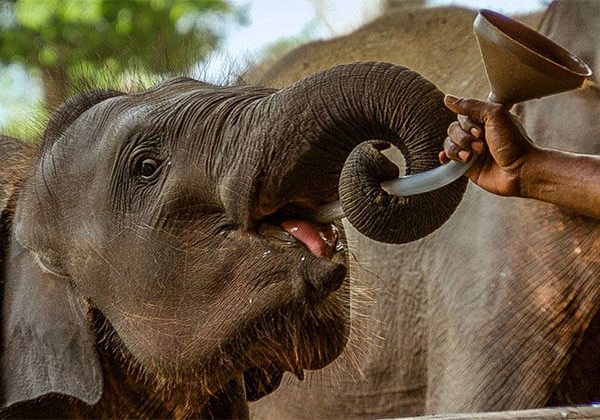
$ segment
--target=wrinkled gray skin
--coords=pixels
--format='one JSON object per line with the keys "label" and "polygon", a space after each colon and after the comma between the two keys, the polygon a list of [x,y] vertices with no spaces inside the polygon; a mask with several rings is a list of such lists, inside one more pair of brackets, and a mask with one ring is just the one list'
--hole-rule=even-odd
{"label": "wrinkled gray skin", "polygon": [[[285,237],[279,223],[302,218],[302,212],[338,198],[338,188],[348,190],[346,210],[355,213],[365,232],[396,243],[419,238],[441,226],[459,202],[466,184],[461,181],[440,192],[404,200],[384,196],[378,183],[398,173],[379,153],[383,142],[368,142],[353,151],[348,161],[351,177],[339,179],[346,157],[362,140],[387,139],[408,153],[413,171],[435,167],[440,139],[453,116],[442,106],[442,92],[413,72],[387,64],[367,63],[339,67],[311,77],[282,90],[246,87],[219,87],[180,77],[134,95],[113,91],[91,91],[72,98],[52,116],[39,148],[5,137],[0,138],[2,317],[2,351],[0,361],[0,414],[21,417],[182,417],[191,416],[244,417],[247,413],[246,399],[255,399],[275,389],[284,371],[297,372],[327,366],[342,350],[348,335],[349,302],[344,252],[326,258],[311,254],[301,243]],[[379,212],[388,225],[398,224],[394,231],[385,231],[371,218]],[[359,216],[364,206],[376,206],[366,216]]]}
{"label": "wrinkled gray skin", "polygon": [[[377,244],[347,227],[350,248],[361,266],[351,270],[351,277],[359,278],[361,287],[371,289],[375,303],[360,312],[361,330],[353,334],[343,357],[325,369],[307,377],[305,386],[285,382],[276,394],[251,405],[251,413],[258,418],[311,417],[334,418],[403,416],[437,413],[507,410],[600,400],[600,320],[597,315],[600,300],[600,228],[597,221],[573,215],[554,206],[528,200],[496,197],[470,185],[465,198],[450,221],[434,234],[418,242],[400,246]],[[448,93],[486,98],[488,89],[471,26],[476,13],[459,9],[395,11],[343,38],[305,45],[282,58],[260,79],[268,85],[283,85],[307,72],[348,61],[374,58],[404,65],[422,73]],[[600,152],[600,93],[596,84],[582,89],[527,103],[520,110],[530,134],[539,144],[594,154]],[[597,73],[600,54],[600,1],[576,1],[552,4],[543,19],[540,29],[585,59]],[[357,362],[350,367],[341,362],[356,355]]]}

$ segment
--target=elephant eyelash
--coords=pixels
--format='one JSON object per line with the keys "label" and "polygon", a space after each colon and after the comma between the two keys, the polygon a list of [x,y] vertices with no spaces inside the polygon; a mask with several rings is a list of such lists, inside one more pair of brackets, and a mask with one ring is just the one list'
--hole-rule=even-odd
{"label": "elephant eyelash", "polygon": [[221,236],[226,237],[233,231],[237,229],[237,225],[233,224],[227,224],[217,229],[217,235]]}
{"label": "elephant eyelash", "polygon": [[[136,172],[141,179],[147,182],[155,180],[160,174],[165,163],[165,162],[160,159],[153,157],[147,156],[143,156],[138,158],[135,165],[136,169]],[[152,173],[147,175],[145,174],[150,166],[154,166]]]}
{"label": "elephant eyelash", "polygon": [[[138,132],[129,136],[124,152],[129,155],[129,161],[134,175],[143,181],[148,182],[154,181],[162,171],[163,167],[170,164],[169,160],[163,156],[161,157],[162,143],[160,137],[151,133],[144,133]],[[148,176],[144,176],[144,163],[150,161],[155,163],[155,171]]]}
{"label": "elephant eyelash", "polygon": [[[133,152],[130,156],[132,174],[142,182],[145,183],[150,183],[155,181],[160,176],[164,169],[170,165],[170,161],[159,156],[159,153],[150,147],[144,147]],[[154,172],[145,175],[144,172],[147,171],[147,165],[154,165]]]}
{"label": "elephant eyelash", "polygon": [[238,225],[232,222],[225,221],[222,223],[217,225],[215,230],[215,234],[226,238],[229,234],[238,228]]}

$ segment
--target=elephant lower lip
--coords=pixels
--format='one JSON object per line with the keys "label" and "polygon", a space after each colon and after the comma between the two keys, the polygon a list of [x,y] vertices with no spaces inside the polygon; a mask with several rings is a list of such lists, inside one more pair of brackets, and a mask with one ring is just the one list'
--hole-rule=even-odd
{"label": "elephant lower lip", "polygon": [[304,245],[304,247],[314,255],[321,258],[331,259],[337,252],[343,250],[343,246],[338,240],[338,233],[335,226],[319,224],[303,219],[290,219],[277,222],[264,222],[259,225],[258,230],[259,234],[274,241],[282,247]]}
{"label": "elephant lower lip", "polygon": [[303,243],[309,251],[318,257],[331,259],[336,250],[337,238],[337,229],[332,225],[318,224],[307,220],[299,219],[293,219],[291,220],[286,220],[281,223],[281,227],[287,232],[299,241]]}

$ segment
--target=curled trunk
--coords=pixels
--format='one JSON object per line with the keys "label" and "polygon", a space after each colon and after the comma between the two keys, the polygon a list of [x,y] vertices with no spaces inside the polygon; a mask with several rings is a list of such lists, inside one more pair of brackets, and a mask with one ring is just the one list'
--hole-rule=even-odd
{"label": "curled trunk", "polygon": [[439,166],[438,156],[448,126],[456,117],[443,106],[443,94],[431,83],[409,69],[384,63],[357,63],[336,67],[309,77],[264,98],[261,105],[264,113],[260,124],[249,135],[262,137],[264,164],[257,172],[257,200],[253,205],[253,218],[261,218],[291,205],[297,208],[313,208],[339,198],[347,218],[359,231],[375,240],[392,243],[402,243],[418,239],[434,231],[446,221],[459,203],[466,187],[465,177],[437,191],[408,197],[396,197],[387,194],[379,185],[383,181],[398,176],[398,169],[379,152],[391,143],[399,148],[405,158],[407,175]]}

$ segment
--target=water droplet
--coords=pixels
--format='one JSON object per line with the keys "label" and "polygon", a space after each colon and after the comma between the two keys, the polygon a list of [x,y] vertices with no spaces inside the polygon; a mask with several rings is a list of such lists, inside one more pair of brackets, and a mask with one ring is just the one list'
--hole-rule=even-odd
{"label": "water droplet", "polygon": [[272,251],[270,250],[266,250],[268,251],[263,252],[263,256],[266,256],[272,253]]}
{"label": "water droplet", "polygon": [[306,257],[304,256],[302,257],[301,258],[301,262],[304,262],[306,259]]}
{"label": "water droplet", "polygon": [[574,250],[574,253],[577,255],[581,254],[582,251],[580,247],[576,247]]}
{"label": "water droplet", "polygon": [[254,299],[250,299],[248,300],[249,304],[252,304],[253,300]]}

